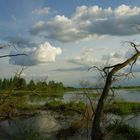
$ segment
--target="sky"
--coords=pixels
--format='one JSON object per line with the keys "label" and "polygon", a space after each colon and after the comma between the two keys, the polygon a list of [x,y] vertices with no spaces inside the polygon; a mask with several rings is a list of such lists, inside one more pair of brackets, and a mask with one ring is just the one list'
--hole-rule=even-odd
{"label": "sky", "polygon": [[[61,0],[0,0],[0,46],[5,46],[0,51],[0,55],[14,54],[21,53],[25,53],[26,56],[9,57],[0,59],[0,78],[8,78],[12,76],[24,66],[25,68],[22,76],[27,79],[35,79],[42,80],[48,77],[48,79],[62,82],[67,86],[80,86],[81,81],[84,82],[88,81],[90,83],[94,85],[98,83],[99,75],[97,71],[92,69],[87,70],[93,66],[104,67],[104,66],[116,64],[122,62],[131,56],[134,52],[128,42],[129,41],[133,41],[137,44],[139,44],[139,32],[136,27],[140,24],[140,0]],[[135,77],[126,80],[118,81],[118,85],[139,85],[140,81],[140,61],[138,60],[133,70]],[[125,68],[122,72],[128,72],[129,68]],[[7,46],[12,43],[12,46]]]}

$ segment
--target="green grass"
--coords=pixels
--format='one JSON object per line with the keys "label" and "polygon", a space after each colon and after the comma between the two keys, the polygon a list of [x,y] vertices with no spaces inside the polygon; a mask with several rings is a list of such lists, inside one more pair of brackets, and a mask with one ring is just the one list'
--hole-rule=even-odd
{"label": "green grass", "polygon": [[94,97],[95,98],[100,96],[102,94],[94,93],[88,93],[89,97]]}
{"label": "green grass", "polygon": [[86,109],[86,105],[82,102],[78,101],[80,102],[74,102],[74,101],[67,103],[62,102],[64,101],[50,101],[52,102],[47,102],[45,105],[46,109],[57,111],[64,112],[62,111],[67,112],[76,112],[81,113]]}
{"label": "green grass", "polygon": [[37,90],[32,91],[27,89],[28,90],[21,89],[23,90],[12,90],[6,89],[8,90],[0,90],[0,95],[9,94],[13,95],[14,96],[31,96],[29,95],[33,96],[31,95],[46,97],[51,97],[49,96],[56,97],[62,97],[64,93],[63,91],[54,91],[40,90],[39,89]]}
{"label": "green grass", "polygon": [[20,106],[18,106],[19,111],[20,110],[25,111],[34,111],[39,110],[44,108],[44,106],[40,105],[34,105],[24,104]]}
{"label": "green grass", "polygon": [[115,89],[123,89],[121,90],[126,89],[133,89],[131,90],[135,89],[133,90],[139,89],[140,91],[140,86],[122,86],[124,87],[119,86],[117,87],[112,87]]}
{"label": "green grass", "polygon": [[115,102],[109,105],[106,105],[105,110],[105,112],[107,112],[119,115],[125,115],[135,113],[140,113],[140,103],[132,102]]}

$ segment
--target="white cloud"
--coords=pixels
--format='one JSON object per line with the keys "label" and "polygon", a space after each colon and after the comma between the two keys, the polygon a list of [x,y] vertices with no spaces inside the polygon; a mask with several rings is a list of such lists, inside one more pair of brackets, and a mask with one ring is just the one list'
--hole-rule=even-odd
{"label": "white cloud", "polygon": [[125,60],[125,53],[127,52],[111,52],[107,54],[102,56],[103,57],[97,57],[97,53],[96,50],[95,50],[92,48],[87,48],[89,49],[84,49],[83,52],[78,55],[74,58],[73,59],[69,59],[68,62],[79,65],[81,65],[87,68],[87,67],[89,68],[93,66],[96,66],[101,67],[114,65],[122,62]]}
{"label": "white cloud", "polygon": [[60,40],[63,42],[76,41],[78,37],[79,39],[84,38],[86,37],[85,35],[80,33],[78,29],[77,29],[72,21],[68,18],[63,15],[63,16],[58,15],[56,16],[50,21],[45,24],[45,22],[40,21],[36,23],[35,24],[31,30],[32,35],[33,34],[36,34],[40,32],[43,32],[44,36],[48,38]]}
{"label": "white cloud", "polygon": [[90,67],[94,65],[100,65],[101,64],[100,60],[99,62],[97,58],[96,60],[96,56],[94,55],[95,53],[93,49],[92,48],[88,48],[88,49],[83,50],[83,52],[75,57],[76,58],[70,59],[69,58],[68,62],[76,64],[81,65],[88,67]]}
{"label": "white cloud", "polygon": [[[106,66],[110,66],[121,63],[125,61],[137,52],[132,48],[125,51],[123,50],[115,52],[109,52],[109,53],[104,55],[100,57],[97,57],[97,50],[91,49],[93,48],[89,48],[84,50],[82,50],[84,51],[72,59],[69,59],[68,62],[71,63],[75,64],[79,67],[67,68],[69,69],[65,68],[66,69],[62,68],[56,70],[59,71],[85,71],[89,68],[93,66],[95,66],[102,67],[102,68]],[[137,61],[134,65],[132,71],[133,73],[140,72],[140,59],[139,57]],[[126,73],[130,72],[130,69],[131,65],[129,65],[122,70],[119,72]]]}
{"label": "white cloud", "polygon": [[124,5],[122,5],[115,9],[115,14],[119,16],[127,16],[125,15],[129,16],[138,15],[140,14],[140,7],[133,7],[129,6],[122,4]]}
{"label": "white cloud", "polygon": [[37,60],[41,62],[54,62],[55,60],[56,55],[58,55],[62,53],[62,50],[59,48],[54,47],[49,44],[51,43],[45,42],[44,44],[40,44],[39,48],[36,49],[34,53],[34,58],[35,56]]}
{"label": "white cloud", "polygon": [[89,7],[85,6],[81,6],[76,8],[76,11],[73,17],[76,21],[78,19],[85,20],[90,20],[94,17],[97,21],[98,17],[99,19],[101,18],[105,18],[109,16],[111,16],[112,12],[113,12],[111,8],[110,7],[106,9],[102,9],[102,8],[96,5],[95,6],[91,6]]}
{"label": "white cloud", "polygon": [[46,25],[45,21],[40,20],[36,22],[30,31],[32,34],[36,34],[36,33],[40,32],[41,29],[41,31],[46,30]]}
{"label": "white cloud", "polygon": [[30,32],[35,35],[43,33],[44,37],[54,39],[63,42],[71,42],[86,39],[90,39],[94,37],[99,37],[105,35],[111,35],[122,36],[138,34],[138,32],[136,29],[135,24],[140,23],[140,7],[133,7],[125,5],[122,5],[114,9],[110,8],[104,9],[98,6],[89,6],[91,7],[83,6],[77,7],[75,13],[69,18],[63,15],[58,15],[53,18],[49,21],[45,22],[37,22],[33,27]]}
{"label": "white cloud", "polygon": [[[48,42],[44,42],[46,43],[41,44],[37,47],[31,48],[23,48],[22,50],[26,55],[27,53],[27,56],[23,56],[11,57],[10,58],[9,62],[12,64],[19,65],[30,66],[39,64],[44,63],[48,63],[55,62],[56,56],[61,54],[62,52],[61,48],[57,48],[53,46]],[[11,50],[11,54],[14,54],[18,52],[12,51]]]}
{"label": "white cloud", "polygon": [[45,22],[41,20],[37,22],[34,26],[34,28],[40,28],[45,25]]}
{"label": "white cloud", "polygon": [[31,12],[34,14],[41,15],[47,15],[49,13],[50,9],[51,8],[45,7],[41,9],[35,9]]}
{"label": "white cloud", "polygon": [[125,59],[125,52],[120,51],[118,52],[111,52],[108,54],[102,56],[101,61],[103,62],[104,66],[109,66],[114,65],[120,63],[122,63]]}

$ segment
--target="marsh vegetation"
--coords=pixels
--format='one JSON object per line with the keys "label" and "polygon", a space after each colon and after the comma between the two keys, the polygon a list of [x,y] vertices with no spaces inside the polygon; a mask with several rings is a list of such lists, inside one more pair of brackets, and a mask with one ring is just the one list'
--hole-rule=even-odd
{"label": "marsh vegetation", "polygon": [[[77,138],[80,139],[88,139],[90,135],[91,127],[91,123],[92,119],[89,112],[91,112],[90,102],[87,96],[94,101],[93,108],[95,108],[96,104],[99,99],[100,95],[95,89],[86,89],[87,93],[85,95],[85,89],[81,88],[77,88],[64,87],[62,83],[52,81],[47,83],[48,82],[38,82],[31,80],[28,84],[24,78],[20,79],[20,85],[16,85],[15,78],[11,79],[1,79],[0,86],[0,97],[1,101],[0,110],[0,120],[1,118],[0,127],[2,134],[0,133],[1,138],[5,139],[9,137],[13,137],[13,139],[31,139],[33,138],[37,140],[52,139],[68,138],[72,140]],[[116,115],[115,119],[111,122],[107,124],[107,131],[113,128],[116,129],[112,132],[117,135],[121,135],[124,139],[129,137],[128,133],[132,133],[131,134],[130,138],[139,138],[139,127],[133,129],[134,126],[129,121],[123,126],[119,126],[122,124],[121,120],[128,117],[131,115],[137,115],[138,122],[140,122],[140,115],[139,117],[140,109],[140,103],[136,101],[131,100],[131,97],[127,96],[130,94],[137,94],[138,98],[140,96],[139,91],[140,90],[130,89],[134,92],[130,93],[125,89],[114,89],[119,92],[111,102],[105,106],[104,111],[105,115],[109,114],[109,116]],[[125,133],[121,133],[120,129],[126,132]],[[125,97],[129,97],[129,99],[125,100]],[[120,123],[114,123],[115,121]],[[125,92],[125,96],[124,95],[124,90]],[[111,98],[111,95],[108,96]]]}

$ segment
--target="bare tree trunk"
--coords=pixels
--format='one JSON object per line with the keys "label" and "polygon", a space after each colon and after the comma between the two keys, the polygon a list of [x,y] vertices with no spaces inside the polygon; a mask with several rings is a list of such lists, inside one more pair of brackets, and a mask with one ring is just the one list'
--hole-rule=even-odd
{"label": "bare tree trunk", "polygon": [[111,85],[112,75],[108,75],[106,81],[105,86],[103,90],[102,94],[98,102],[97,108],[95,114],[94,121],[93,119],[92,132],[92,140],[102,140],[103,134],[102,134],[100,125],[102,114],[103,109],[106,99],[108,95],[109,91]]}
{"label": "bare tree trunk", "polygon": [[105,103],[106,100],[109,93],[110,88],[112,83],[112,78],[116,72],[117,72],[126,66],[130,64],[131,64],[130,71],[131,73],[132,68],[135,63],[137,59],[140,55],[140,53],[135,47],[136,53],[134,55],[122,63],[115,65],[107,67],[104,68],[103,71],[106,75],[106,78],[105,85],[102,92],[100,99],[99,99],[95,113],[94,120],[93,118],[92,126],[91,139],[94,140],[103,140],[103,134],[101,128],[101,119]]}

